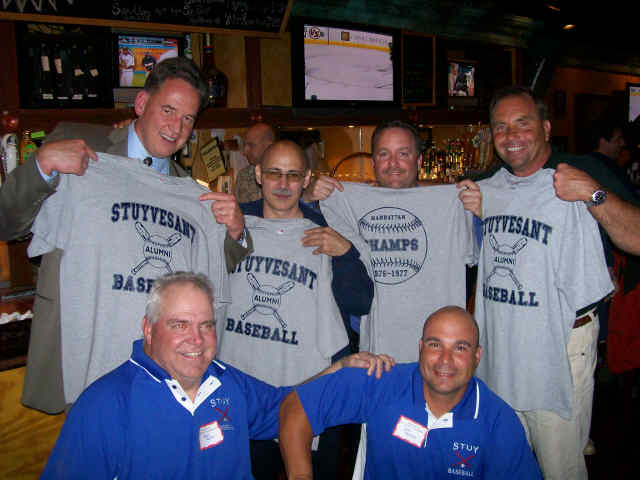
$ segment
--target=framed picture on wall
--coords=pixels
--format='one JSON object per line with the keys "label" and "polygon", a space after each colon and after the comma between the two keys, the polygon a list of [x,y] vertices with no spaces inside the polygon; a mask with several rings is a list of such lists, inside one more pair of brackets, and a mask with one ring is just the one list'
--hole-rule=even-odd
{"label": "framed picture on wall", "polygon": [[476,84],[476,78],[477,62],[473,61],[453,59],[449,59],[448,64],[448,96],[453,97],[476,97],[476,91],[475,86]]}
{"label": "framed picture on wall", "polygon": [[634,83],[628,82],[626,85],[627,107],[628,111],[628,121],[631,122],[635,121],[640,115],[640,83]]}

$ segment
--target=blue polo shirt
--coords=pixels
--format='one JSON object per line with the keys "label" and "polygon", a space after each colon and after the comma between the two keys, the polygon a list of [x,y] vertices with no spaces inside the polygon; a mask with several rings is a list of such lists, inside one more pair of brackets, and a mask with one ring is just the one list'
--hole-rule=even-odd
{"label": "blue polo shirt", "polygon": [[461,401],[448,413],[437,419],[428,409],[424,398],[422,379],[417,363],[398,365],[378,380],[361,369],[347,368],[297,387],[296,390],[315,435],[334,425],[348,423],[367,423],[367,441],[365,479],[406,479],[410,478],[433,479],[542,479],[541,474],[533,454],[527,442],[524,430],[514,411],[479,379],[472,378]]}
{"label": "blue polo shirt", "polygon": [[282,399],[291,389],[272,387],[230,366],[217,361],[212,362],[206,372],[194,402],[189,399],[178,383],[144,353],[141,340],[134,342],[132,357],[115,370],[102,377],[85,390],[71,409],[42,475],[41,479],[136,479],[140,478],[193,479],[252,479],[249,452],[249,439],[270,439],[277,436],[279,406]]}

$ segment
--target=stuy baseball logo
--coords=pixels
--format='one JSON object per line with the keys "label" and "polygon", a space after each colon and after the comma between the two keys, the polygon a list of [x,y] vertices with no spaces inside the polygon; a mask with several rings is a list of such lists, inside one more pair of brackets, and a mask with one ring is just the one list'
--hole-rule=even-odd
{"label": "stuy baseball logo", "polygon": [[167,273],[172,273],[171,265],[172,253],[172,247],[182,240],[182,234],[177,232],[166,238],[158,235],[151,235],[145,227],[139,222],[135,222],[135,229],[143,240],[143,260],[134,267],[130,272],[134,275],[148,264],[156,268],[165,268]]}
{"label": "stuy baseball logo", "polygon": [[495,275],[502,277],[507,277],[511,279],[513,283],[519,291],[523,290],[523,285],[518,279],[514,271],[516,266],[517,261],[516,257],[519,251],[523,249],[528,243],[527,238],[522,237],[516,241],[513,245],[507,244],[499,244],[495,236],[491,233],[489,236],[489,243],[494,252],[493,261],[494,265],[492,270],[485,280],[485,284],[489,284],[489,280]]}
{"label": "stuy baseball logo", "polygon": [[426,258],[428,249],[428,240],[427,233],[421,220],[415,215],[407,210],[393,207],[383,207],[371,211],[361,217],[358,223],[359,230],[361,235],[369,245],[371,253],[371,260],[375,281],[382,284],[392,285],[404,282],[416,275],[422,268]]}
{"label": "stuy baseball logo", "polygon": [[247,273],[247,280],[253,291],[251,297],[252,303],[252,307],[241,315],[241,319],[244,320],[252,313],[257,312],[263,315],[271,315],[280,322],[282,328],[287,328],[287,324],[282,318],[278,312],[281,302],[281,297],[295,287],[295,282],[291,281],[286,281],[277,287],[269,285],[261,285],[252,273]]}

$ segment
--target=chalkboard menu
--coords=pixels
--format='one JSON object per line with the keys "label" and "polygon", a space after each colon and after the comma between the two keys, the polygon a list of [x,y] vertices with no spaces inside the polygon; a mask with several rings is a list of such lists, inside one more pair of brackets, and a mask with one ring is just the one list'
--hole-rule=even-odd
{"label": "chalkboard menu", "polygon": [[435,36],[403,32],[402,37],[402,104],[425,105],[435,105]]}
{"label": "chalkboard menu", "polygon": [[0,18],[34,20],[34,16],[44,15],[51,17],[43,20],[53,22],[58,19],[63,23],[71,23],[77,17],[79,24],[84,19],[104,20],[106,24],[120,22],[146,23],[274,33],[279,33],[291,0],[69,0],[41,0],[37,1],[19,0],[3,0],[0,6]]}

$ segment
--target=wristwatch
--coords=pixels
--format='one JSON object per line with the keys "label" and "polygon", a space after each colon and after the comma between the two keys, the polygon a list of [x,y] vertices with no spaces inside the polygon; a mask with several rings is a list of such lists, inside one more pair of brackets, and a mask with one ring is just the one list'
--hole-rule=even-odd
{"label": "wristwatch", "polygon": [[593,193],[590,200],[586,202],[585,203],[587,207],[596,206],[603,204],[607,197],[607,192],[603,190],[597,190],[593,192]]}

